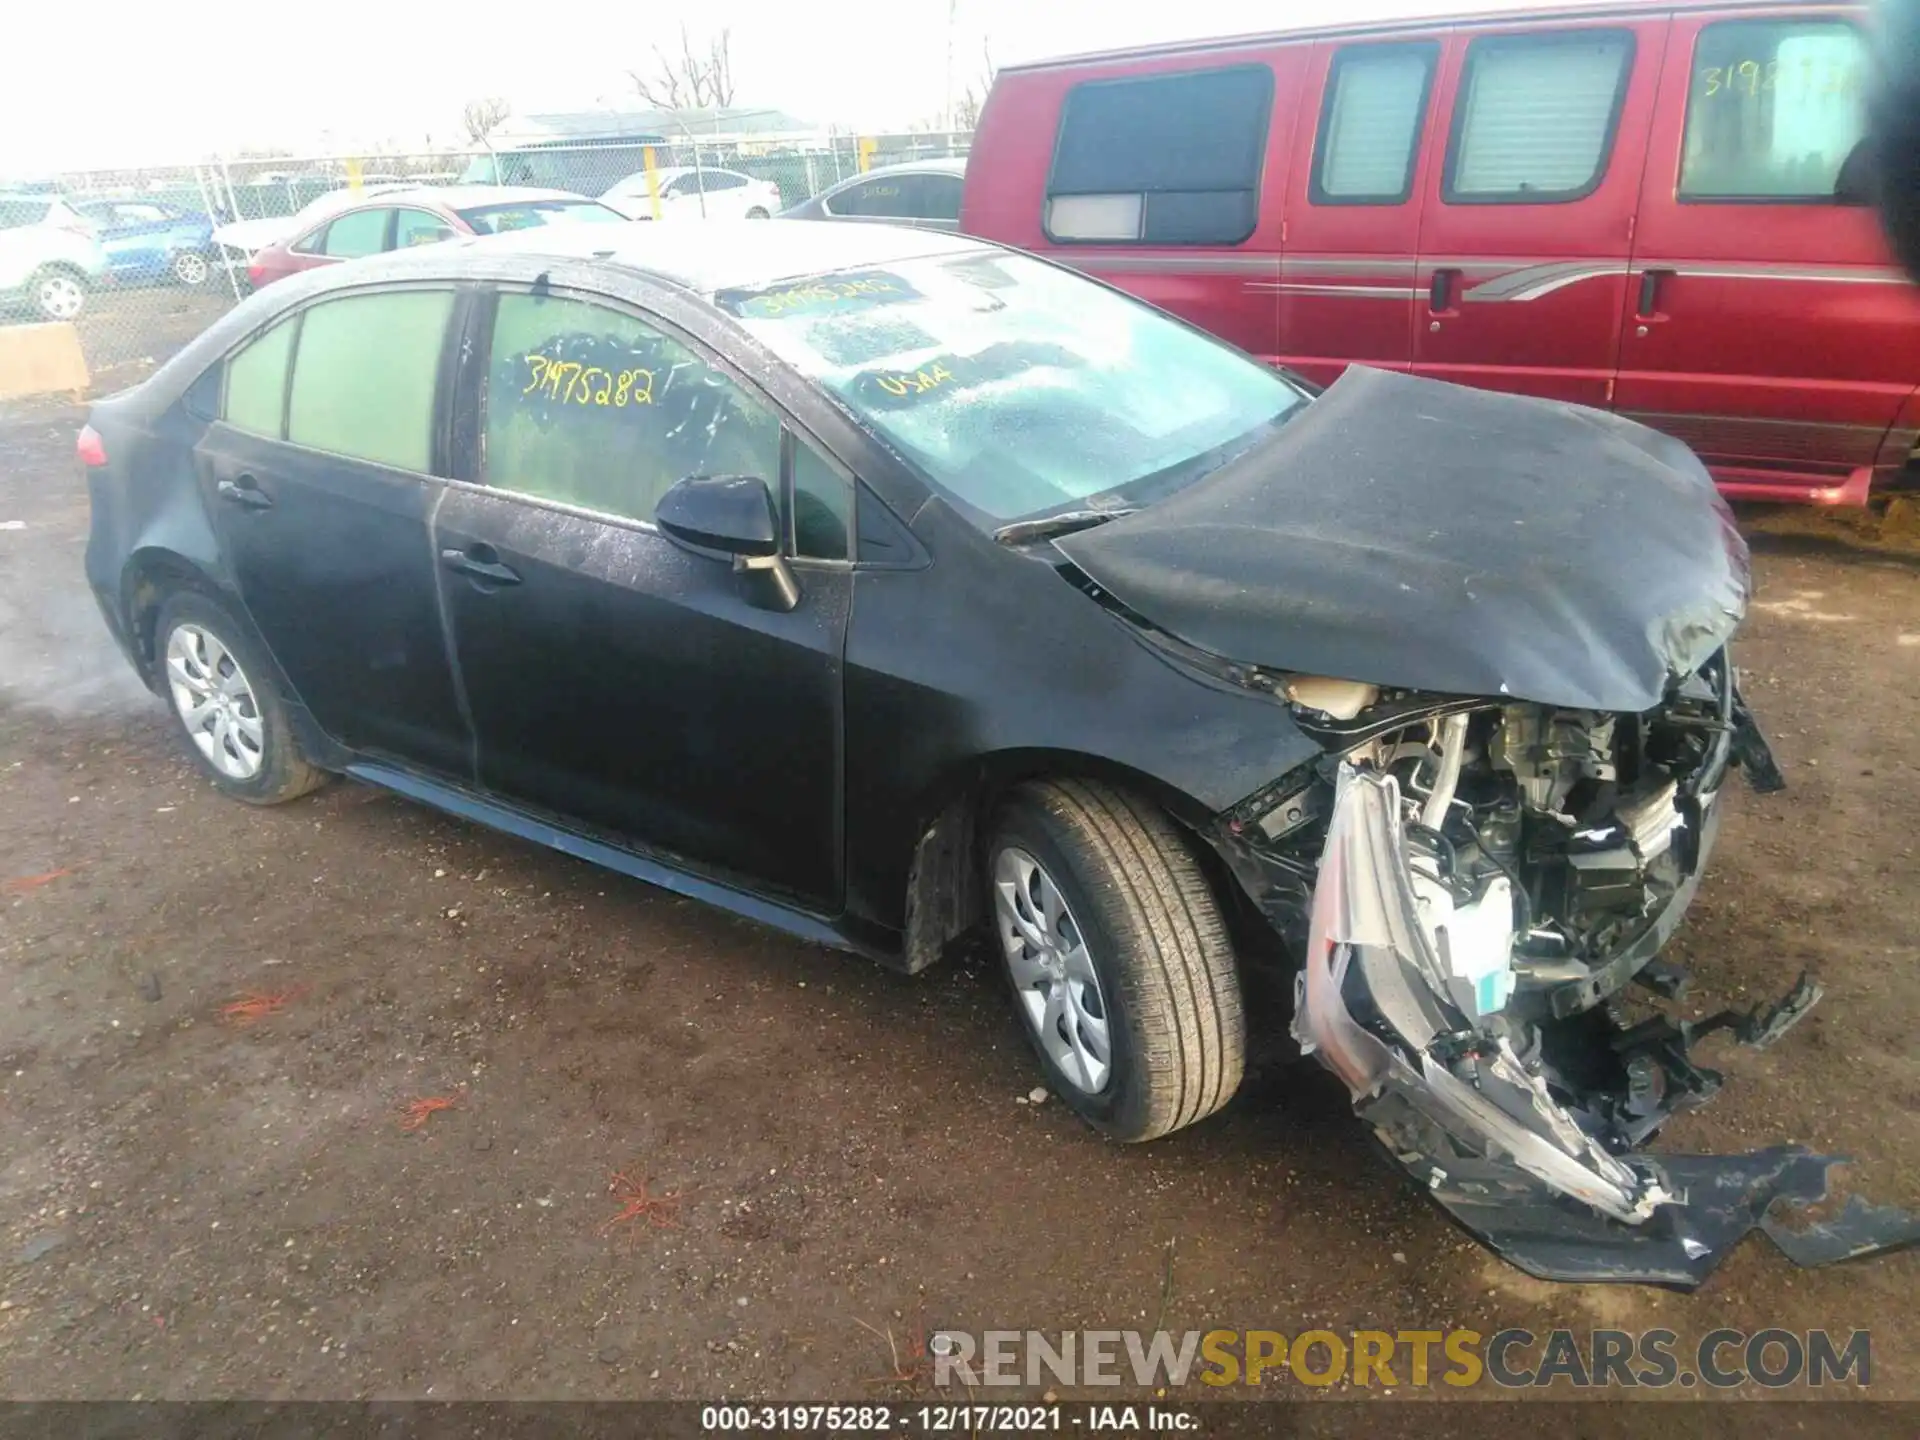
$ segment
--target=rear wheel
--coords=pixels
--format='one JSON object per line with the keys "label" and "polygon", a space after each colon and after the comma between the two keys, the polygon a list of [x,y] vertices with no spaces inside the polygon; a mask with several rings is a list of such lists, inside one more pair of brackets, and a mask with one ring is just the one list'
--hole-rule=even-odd
{"label": "rear wheel", "polygon": [[268,805],[286,802],[317,788],[328,777],[302,756],[289,728],[285,703],[274,684],[271,669],[243,627],[221,606],[198,593],[182,592],[164,602],[155,630],[156,650],[169,699],[192,757],[220,791],[247,804]]}
{"label": "rear wheel", "polygon": [[36,311],[45,320],[63,322],[76,320],[86,306],[86,286],[78,273],[64,266],[48,266],[39,271],[31,280],[29,290]]}
{"label": "rear wheel", "polygon": [[745,218],[752,220],[764,220],[770,218],[770,212],[763,207],[755,206],[747,210]]}
{"label": "rear wheel", "polygon": [[1010,796],[995,819],[986,857],[997,934],[1017,1008],[1054,1091],[1078,1114],[1115,1139],[1142,1142],[1184,1127],[1216,1111],[1232,1097],[1244,1073],[1245,1032],[1238,974],[1223,915],[1185,839],[1160,810],[1101,782],[1066,780],[1027,785]]}
{"label": "rear wheel", "polygon": [[206,256],[195,251],[181,251],[174,256],[170,268],[171,275],[178,283],[190,287],[197,287],[205,283],[211,274],[211,267]]}

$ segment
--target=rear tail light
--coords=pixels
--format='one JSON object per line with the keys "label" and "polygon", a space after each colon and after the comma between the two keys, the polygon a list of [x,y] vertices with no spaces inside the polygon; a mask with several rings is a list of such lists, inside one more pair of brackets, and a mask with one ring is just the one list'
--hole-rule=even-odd
{"label": "rear tail light", "polygon": [[266,283],[267,275],[266,269],[257,259],[248,264],[247,274],[251,286],[256,289]]}
{"label": "rear tail light", "polygon": [[76,449],[78,457],[82,464],[91,468],[103,467],[109,462],[103,440],[99,433],[90,425],[83,426],[78,435]]}

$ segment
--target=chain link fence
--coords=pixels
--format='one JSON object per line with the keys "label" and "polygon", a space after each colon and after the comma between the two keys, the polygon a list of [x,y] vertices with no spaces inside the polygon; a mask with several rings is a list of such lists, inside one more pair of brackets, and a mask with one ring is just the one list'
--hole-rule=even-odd
{"label": "chain link fence", "polygon": [[[30,325],[72,325],[93,391],[101,393],[136,382],[250,292],[248,266],[259,249],[303,230],[302,211],[343,191],[478,184],[543,187],[598,198],[619,189],[613,203],[627,213],[678,219],[710,214],[777,212],[867,170],[927,158],[964,156],[970,137],[964,133],[828,134],[743,137],[658,135],[579,143],[505,142],[469,151],[305,157],[232,157],[188,165],[72,173],[19,190],[0,185],[0,347],[7,345],[7,331]],[[754,182],[750,212],[727,200],[737,175]]]}

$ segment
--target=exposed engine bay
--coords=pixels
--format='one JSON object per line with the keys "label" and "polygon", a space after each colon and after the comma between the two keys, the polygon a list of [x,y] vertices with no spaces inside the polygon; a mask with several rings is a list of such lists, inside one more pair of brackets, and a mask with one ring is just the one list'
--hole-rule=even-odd
{"label": "exposed engine bay", "polygon": [[1761,789],[1783,784],[1740,697],[1724,650],[1644,714],[1618,714],[1514,701],[1443,699],[1339,680],[1295,677],[1280,688],[1304,726],[1327,746],[1326,758],[1248,800],[1226,818],[1240,855],[1258,865],[1270,918],[1296,917],[1292,939],[1302,955],[1292,1031],[1301,1048],[1337,1074],[1387,1150],[1449,1211],[1516,1264],[1546,1278],[1698,1284],[1739,1237],[1758,1226],[1803,1264],[1920,1242],[1914,1217],[1862,1206],[1844,1237],[1787,1229],[1771,1211],[1777,1199],[1804,1206],[1824,1196],[1829,1160],[1791,1147],[1738,1157],[1649,1156],[1635,1151],[1673,1114],[1711,1098],[1722,1078],[1690,1058],[1695,1042],[1718,1031],[1752,1047],[1774,1044],[1820,999],[1820,986],[1805,975],[1774,1007],[1682,1023],[1659,1011],[1635,1020],[1621,991],[1633,981],[1652,1002],[1677,998],[1685,975],[1657,957],[1690,902],[1718,828],[1721,783],[1738,763]]}

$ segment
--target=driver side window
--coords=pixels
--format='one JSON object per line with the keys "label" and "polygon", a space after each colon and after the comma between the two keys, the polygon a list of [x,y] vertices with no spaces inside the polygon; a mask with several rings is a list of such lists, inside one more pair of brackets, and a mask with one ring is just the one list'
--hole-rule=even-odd
{"label": "driver side window", "polygon": [[488,486],[650,524],[659,498],[672,484],[689,475],[754,475],[777,487],[780,471],[780,423],[771,411],[682,343],[630,315],[603,305],[565,296],[502,293],[495,313],[484,411],[483,474]]}

